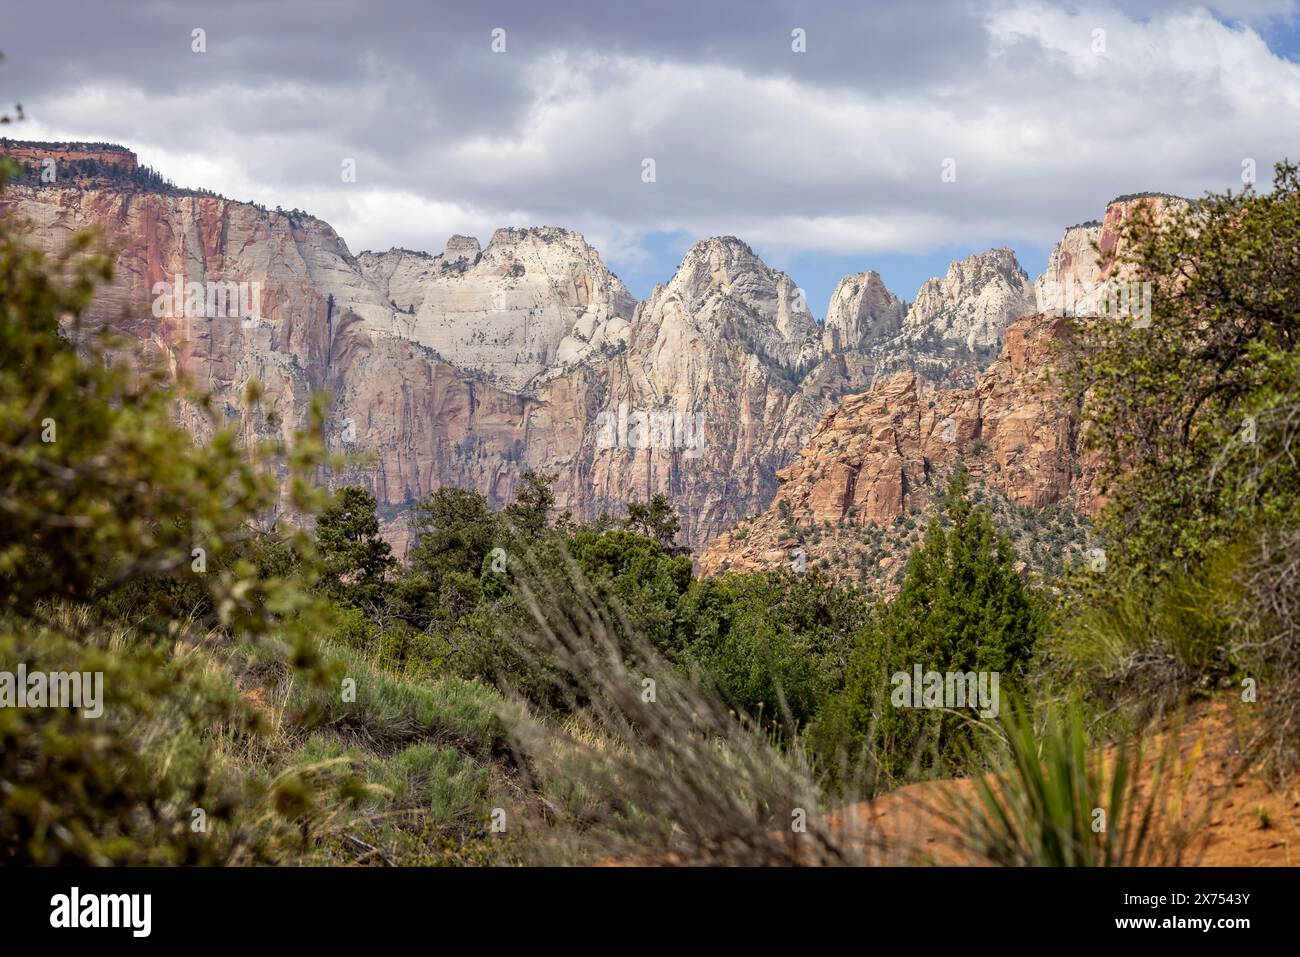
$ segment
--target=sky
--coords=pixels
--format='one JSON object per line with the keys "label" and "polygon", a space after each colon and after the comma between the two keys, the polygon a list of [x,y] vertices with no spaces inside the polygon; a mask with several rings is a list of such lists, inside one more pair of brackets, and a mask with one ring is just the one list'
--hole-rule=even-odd
{"label": "sky", "polygon": [[1037,276],[1065,226],[1097,218],[1115,195],[1151,190],[1189,196],[1241,187],[1248,168],[1266,188],[1275,161],[1300,158],[1300,0],[1233,0],[1208,6],[1169,2],[1043,4],[1035,2],[782,2],[778,0],[422,2],[222,2],[8,1],[0,6],[0,103],[21,102],[29,120],[7,132],[15,138],[120,142],[179,185],[209,188],[232,198],[309,211],[333,225],[353,252],[397,246],[439,252],[452,233],[487,239],[502,226],[555,225],[579,230],[639,298],[669,278],[691,244],[713,235],[736,235],[796,281],[819,319],[840,277],[875,268],[896,295],[909,300],[953,259],[998,246],[1011,246],[1030,277]]}

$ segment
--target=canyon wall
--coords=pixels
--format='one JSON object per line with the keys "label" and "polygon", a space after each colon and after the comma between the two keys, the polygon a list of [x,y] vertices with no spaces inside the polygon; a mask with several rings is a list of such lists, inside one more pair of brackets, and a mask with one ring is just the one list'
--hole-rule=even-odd
{"label": "canyon wall", "polygon": [[[1035,290],[1008,249],[994,250],[953,263],[945,277],[927,282],[909,308],[871,270],[844,279],[834,292],[823,324],[815,320],[791,277],[772,269],[735,237],[714,237],[692,246],[671,278],[639,303],[579,233],[557,227],[499,228],[484,247],[474,237],[452,236],[439,254],[402,250],[353,254],[329,225],[303,212],[275,210],[173,186],[138,165],[130,151],[98,144],[17,144],[6,140],[4,150],[29,166],[29,174],[5,189],[0,205],[29,222],[33,241],[53,252],[84,228],[96,229],[116,250],[117,274],[88,315],[89,327],[111,326],[210,393],[218,416],[252,438],[287,439],[306,422],[313,396],[328,393],[327,441],[332,450],[355,455],[354,463],[323,481],[366,485],[381,503],[386,532],[401,552],[407,542],[403,511],[446,483],[480,490],[495,506],[509,501],[527,468],[555,474],[558,505],[584,520],[663,491],[682,516],[684,542],[700,549],[741,519],[764,511],[778,490],[778,472],[791,466],[842,398],[877,386],[917,409],[913,429],[859,449],[864,458],[852,492],[809,491],[818,515],[845,493],[870,512],[914,496],[920,460],[929,458],[934,412],[921,414],[922,403],[941,400],[961,433],[995,434],[992,412],[971,412],[977,374],[995,354],[1007,325],[1034,307]],[[1082,237],[1068,233],[1053,257],[1054,276],[1087,275]],[[32,175],[43,159],[85,160],[75,181],[40,182]],[[1025,496],[1052,497],[1061,479],[1024,472]],[[203,440],[211,429],[205,419],[182,405],[176,414]],[[936,383],[974,388],[966,399],[933,399]],[[845,401],[832,422],[868,414],[860,396]],[[250,407],[242,398],[251,379],[261,384],[261,397]]]}

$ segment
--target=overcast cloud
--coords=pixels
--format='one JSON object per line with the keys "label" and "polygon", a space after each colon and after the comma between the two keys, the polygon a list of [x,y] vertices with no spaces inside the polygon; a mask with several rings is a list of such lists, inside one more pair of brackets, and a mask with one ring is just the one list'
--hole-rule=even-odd
{"label": "overcast cloud", "polygon": [[[313,213],[332,223],[354,251],[398,245],[438,251],[452,232],[488,237],[500,225],[556,224],[581,230],[642,295],[646,276],[667,280],[681,245],[710,235],[736,233],[774,261],[804,263],[810,302],[820,315],[836,272],[906,253],[942,272],[948,250],[1003,245],[1043,250],[1069,225],[1097,214],[1117,194],[1156,189],[1188,195],[1240,185],[1243,160],[1254,160],[1265,183],[1275,160],[1300,157],[1300,69],[1295,60],[1296,3],[1146,4],[780,3],[763,0],[639,4],[603,2],[419,3],[85,3],[9,4],[0,15],[0,90],[32,117],[11,136],[120,141],[177,183]],[[191,52],[193,29],[206,30],[207,53]],[[356,160],[357,182],[342,182],[341,163]],[[492,30],[505,30],[505,53],[492,52]],[[791,51],[794,29],[806,33],[806,53]],[[655,161],[656,182],[641,181],[646,158]],[[940,179],[947,159],[955,162],[956,182]]]}

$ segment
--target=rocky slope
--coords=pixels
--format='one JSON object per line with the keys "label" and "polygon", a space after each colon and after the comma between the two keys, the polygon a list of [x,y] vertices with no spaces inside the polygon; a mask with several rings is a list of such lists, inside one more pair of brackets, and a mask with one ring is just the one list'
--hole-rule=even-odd
{"label": "rocky slope", "polygon": [[700,557],[704,573],[788,566],[799,561],[823,565],[831,574],[890,590],[912,545],[919,539],[946,476],[960,462],[968,469],[977,495],[1010,517],[1028,519],[1061,506],[1043,519],[1056,539],[1058,561],[1066,546],[1082,547],[1083,525],[1075,516],[1093,514],[1099,504],[1093,486],[1095,463],[1081,449],[1077,409],[1067,403],[1048,377],[1054,345],[1068,332],[1068,319],[1033,315],[1006,328],[1002,352],[971,388],[942,388],[909,371],[877,381],[868,392],[846,398],[822,422],[796,462],[779,473],[781,488],[769,509],[717,538]]}
{"label": "rocky slope", "polygon": [[952,263],[944,279],[932,279],[923,284],[903,323],[903,339],[913,344],[938,341],[955,343],[972,353],[998,348],[1004,328],[1012,321],[1034,310],[1032,285],[1010,249],[1000,248]]}
{"label": "rocky slope", "polygon": [[[1132,270],[1123,263],[1124,228],[1141,204],[1149,204],[1158,219],[1186,200],[1161,194],[1134,194],[1109,202],[1102,219],[1068,228],[1054,248],[1043,276],[1031,286],[1008,250],[997,250],[953,264],[946,278],[926,283],[896,333],[866,347],[875,360],[860,378],[873,383],[867,392],[846,397],[824,418],[795,463],[778,473],[781,488],[770,507],[714,540],[699,558],[704,573],[819,564],[832,574],[890,593],[900,580],[907,554],[921,539],[946,477],[960,461],[970,472],[976,496],[1018,546],[1026,565],[1050,573],[1085,555],[1091,517],[1099,507],[1095,457],[1082,451],[1077,408],[1069,407],[1048,376],[1055,344],[1068,333],[1070,318],[1098,316],[1106,306],[1106,285],[1132,281]],[[971,375],[971,366],[951,362],[962,350],[975,355],[1001,341],[1001,353],[981,374]],[[1015,321],[1031,301],[1038,313]],[[893,304],[876,298],[877,311]]]}
{"label": "rocky slope", "polygon": [[[975,374],[995,357],[1007,324],[1034,311],[1033,287],[1010,249],[1000,248],[952,262],[945,277],[928,280],[918,292],[916,300],[899,315],[897,304],[886,302],[874,310],[885,317],[875,321],[860,347],[870,359],[868,375],[858,377],[864,387],[879,376],[904,370],[916,372],[932,381],[954,385],[973,385]],[[837,301],[833,297],[827,323],[835,316]]]}
{"label": "rocky slope", "polygon": [[626,351],[610,360],[596,413],[619,419],[624,409],[629,419],[650,417],[673,422],[672,436],[593,435],[587,488],[593,508],[615,507],[631,488],[639,494],[666,493],[675,502],[691,541],[704,541],[768,499],[775,489],[775,470],[795,456],[812,426],[845,388],[842,374],[828,369],[825,380],[804,374],[807,366],[818,363],[819,329],[787,275],[769,269],[740,241],[726,236],[696,243],[666,286],[658,286],[634,316]]}
{"label": "rocky slope", "polygon": [[365,253],[357,259],[362,271],[386,296],[395,309],[403,336],[429,347],[459,368],[481,372],[507,389],[522,390],[538,379],[597,354],[618,351],[624,344],[636,301],[579,234],[558,228],[498,229],[485,250],[471,237],[453,236],[442,254],[433,257],[396,250],[381,254]]}
{"label": "rocky slope", "polygon": [[891,293],[874,270],[844,277],[834,290],[823,326],[823,351],[828,354],[863,348],[877,342],[890,339],[898,332],[907,311],[906,304]]}

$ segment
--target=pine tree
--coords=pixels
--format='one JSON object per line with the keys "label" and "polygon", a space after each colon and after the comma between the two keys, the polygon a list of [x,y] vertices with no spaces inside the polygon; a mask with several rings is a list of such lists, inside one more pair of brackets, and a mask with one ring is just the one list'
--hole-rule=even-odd
{"label": "pine tree", "polygon": [[550,513],[555,505],[555,498],[551,488],[557,476],[528,470],[523,474],[521,486],[516,494],[516,500],[505,508],[504,512],[506,520],[513,532],[525,543],[533,541],[548,529]]}

